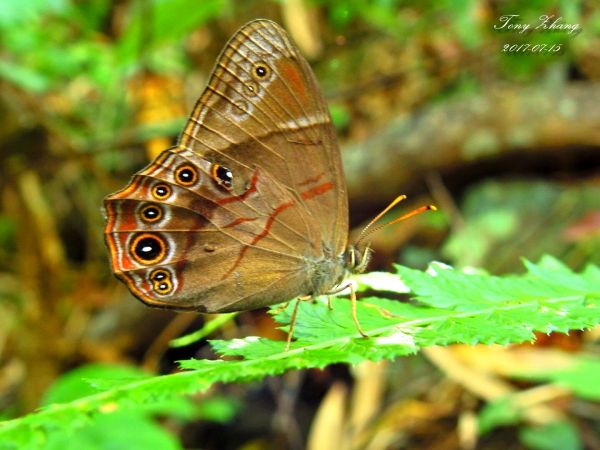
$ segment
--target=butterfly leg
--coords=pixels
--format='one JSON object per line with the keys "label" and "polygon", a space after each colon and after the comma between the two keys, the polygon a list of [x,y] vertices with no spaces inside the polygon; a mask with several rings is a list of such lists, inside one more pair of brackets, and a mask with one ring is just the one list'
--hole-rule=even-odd
{"label": "butterfly leg", "polygon": [[286,345],[284,351],[286,352],[289,350],[297,317],[298,308],[301,301],[306,300],[311,298],[311,296],[302,296],[298,297],[294,305],[290,321],[288,335],[287,334]]}
{"label": "butterfly leg", "polygon": [[301,298],[298,298],[295,303],[293,309],[290,321],[286,344],[284,351],[286,352],[289,350],[291,343],[294,328],[297,316],[298,309]]}
{"label": "butterfly leg", "polygon": [[[358,320],[357,315],[357,301],[355,289],[353,283],[349,283],[341,287],[337,288],[327,294],[333,295],[331,294],[336,294],[348,288],[350,289],[351,308],[352,314],[352,318],[354,322],[358,332],[360,333],[362,337],[367,338],[369,337],[362,329]],[[331,310],[330,297],[328,297],[328,305]]]}
{"label": "butterfly leg", "polygon": [[351,302],[352,317],[356,327],[361,336],[368,339],[368,336],[362,329],[358,320],[357,315],[357,301],[355,289],[353,284],[349,283]]}

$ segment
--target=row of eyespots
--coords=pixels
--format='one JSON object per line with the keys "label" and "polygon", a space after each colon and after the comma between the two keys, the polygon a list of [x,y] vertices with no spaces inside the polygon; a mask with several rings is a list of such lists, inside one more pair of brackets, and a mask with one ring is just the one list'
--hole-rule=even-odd
{"label": "row of eyespots", "polygon": [[[233,187],[233,176],[231,170],[221,165],[214,163],[211,168],[211,176],[214,182],[220,187],[230,192]],[[163,209],[159,204],[147,203],[142,206],[139,211],[142,221],[149,224],[156,223],[160,221],[164,216]],[[177,168],[175,172],[175,178],[182,186],[190,186],[196,183],[198,179],[198,172],[193,166],[186,164]],[[151,187],[151,194],[156,200],[165,201],[172,195],[172,188],[167,183],[160,182]]]}
{"label": "row of eyespots", "polygon": [[[137,263],[147,266],[157,265],[164,260],[168,251],[168,244],[164,237],[157,233],[144,232],[133,235],[129,245],[129,252]],[[170,271],[163,269],[155,269],[150,275],[149,279],[155,292],[160,295],[167,295],[173,291],[174,285]],[[217,185],[229,191],[232,189],[233,176],[230,170],[225,167],[215,163],[211,169],[211,176]],[[190,186],[196,183],[198,179],[198,172],[193,166],[186,164],[175,169],[175,181],[184,186]],[[163,207],[158,204],[148,203],[143,205],[139,211],[142,221],[150,224],[158,222],[164,217]],[[160,182],[151,187],[151,194],[155,199],[165,201],[173,194],[171,186],[165,183]],[[209,244],[205,251],[210,252],[214,251],[214,247]]]}
{"label": "row of eyespots", "polygon": [[[164,238],[158,234],[145,232],[135,235],[131,241],[129,248],[130,252],[138,263],[146,265],[153,265],[158,263],[163,260],[167,252],[167,244]],[[232,190],[233,175],[230,170],[225,167],[215,163],[211,169],[211,175],[214,181],[220,186],[227,190]],[[164,216],[163,207],[157,204],[149,203],[143,205],[140,212],[141,219],[145,222],[151,224],[160,221]],[[182,184],[194,184],[198,178],[198,173],[195,168],[187,164],[176,169],[175,178]],[[164,200],[169,198],[172,193],[172,187],[165,183],[158,183],[152,187],[151,192],[152,196],[159,200]]]}
{"label": "row of eyespots", "polygon": [[254,97],[259,96],[261,92],[261,88],[260,84],[269,81],[273,72],[265,62],[256,62],[250,72],[251,79],[241,81],[244,87],[245,87],[246,95],[234,95],[230,100],[228,112],[229,112],[238,120],[243,119],[249,115],[253,109],[253,105],[244,97]]}
{"label": "row of eyespots", "polygon": [[[210,175],[213,180],[217,185],[229,191],[232,189],[233,181],[233,175],[230,169],[215,162],[211,167]],[[189,164],[185,164],[175,169],[175,179],[177,183],[185,187],[189,187],[197,183],[199,177],[197,169],[193,166]],[[151,188],[151,194],[156,200],[165,201],[172,195],[172,188],[166,183],[159,182]],[[144,217],[149,222],[159,221],[162,216],[153,220],[154,216],[158,214],[155,209],[148,214],[153,217]]]}

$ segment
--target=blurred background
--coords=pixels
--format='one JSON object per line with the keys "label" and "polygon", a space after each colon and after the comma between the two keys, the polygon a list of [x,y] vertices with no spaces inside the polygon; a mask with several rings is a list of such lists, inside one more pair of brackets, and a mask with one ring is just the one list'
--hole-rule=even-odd
{"label": "blurred background", "polygon": [[[342,0],[237,1],[229,0],[28,0],[0,1],[0,419],[16,418],[50,402],[77,397],[88,389],[82,379],[141,370],[156,374],[176,372],[179,358],[216,358],[204,341],[173,350],[168,341],[200,327],[212,317],[153,310],[142,305],[111,275],[103,239],[102,198],[125,185],[133,173],[174,142],[206,82],[220,50],[232,33],[247,21],[264,16],[286,27],[313,67],[328,100],[341,145],[348,184],[352,227],[355,231],[399,193],[410,197],[397,214],[431,201],[441,209],[375,234],[372,270],[390,270],[393,262],[423,269],[434,259],[459,267],[475,266],[496,274],[521,272],[521,257],[535,260],[548,252],[575,269],[600,261],[600,6],[595,0],[484,1]],[[533,385],[506,380],[505,370],[555,355],[598,351],[598,330],[540,337],[537,344],[503,348],[460,347],[436,349],[396,361],[295,372],[259,383],[220,386],[167,413],[151,415],[137,422],[111,422],[90,448],[173,448],[231,449],[558,448],[600,448],[600,403],[551,391],[534,398],[529,415],[505,422],[479,437],[474,426],[474,415],[502,393],[531,390]],[[284,339],[265,310],[242,313],[211,335],[214,339],[257,335]],[[563,27],[522,33],[500,28],[505,15],[516,15],[514,23],[539,25],[542,14]],[[548,416],[564,418],[565,427],[546,434],[534,431]],[[133,423],[137,434],[152,436],[152,447],[131,440]]]}

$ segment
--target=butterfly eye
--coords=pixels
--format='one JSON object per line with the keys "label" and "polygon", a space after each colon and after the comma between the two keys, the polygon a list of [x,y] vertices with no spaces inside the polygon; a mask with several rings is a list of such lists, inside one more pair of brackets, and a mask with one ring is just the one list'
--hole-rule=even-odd
{"label": "butterfly eye", "polygon": [[232,173],[229,169],[225,167],[215,163],[212,167],[211,172],[212,177],[215,182],[220,186],[221,186],[227,190],[232,190],[233,177]]}
{"label": "butterfly eye", "polygon": [[196,183],[198,178],[198,174],[195,168],[188,164],[184,164],[176,169],[175,173],[175,177],[178,183],[184,186],[190,186]]}
{"label": "butterfly eye", "polygon": [[157,269],[152,272],[149,277],[152,283],[155,292],[161,295],[166,295],[170,293],[173,289],[173,283],[171,279],[171,273],[166,270],[162,269]]}
{"label": "butterfly eye", "polygon": [[252,75],[256,80],[261,81],[266,79],[270,76],[271,72],[270,68],[265,64],[261,62],[256,64],[253,69]]}
{"label": "butterfly eye", "polygon": [[159,200],[164,200],[168,198],[171,194],[172,192],[171,187],[163,183],[158,183],[160,184],[157,184],[153,187],[151,192],[154,197]]}
{"label": "butterfly eye", "polygon": [[147,223],[153,223],[158,221],[163,218],[163,213],[162,209],[158,206],[153,204],[150,204],[143,207],[141,211],[142,220]]}
{"label": "butterfly eye", "polygon": [[136,236],[133,240],[130,246],[130,249],[133,256],[138,263],[146,265],[152,265],[161,261],[166,256],[166,243],[162,238],[156,235],[148,233],[143,233]]}

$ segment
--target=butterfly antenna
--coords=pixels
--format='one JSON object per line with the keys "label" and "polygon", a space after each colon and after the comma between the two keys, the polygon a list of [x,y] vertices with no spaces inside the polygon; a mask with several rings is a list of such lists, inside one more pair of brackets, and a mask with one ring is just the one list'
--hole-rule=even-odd
{"label": "butterfly antenna", "polygon": [[391,221],[378,226],[374,228],[371,227],[378,221],[391,209],[397,204],[406,199],[406,195],[400,195],[378,214],[364,227],[356,241],[357,244],[364,240],[366,237],[383,228],[429,210],[435,211],[438,209],[433,205],[428,205],[422,206]]}

